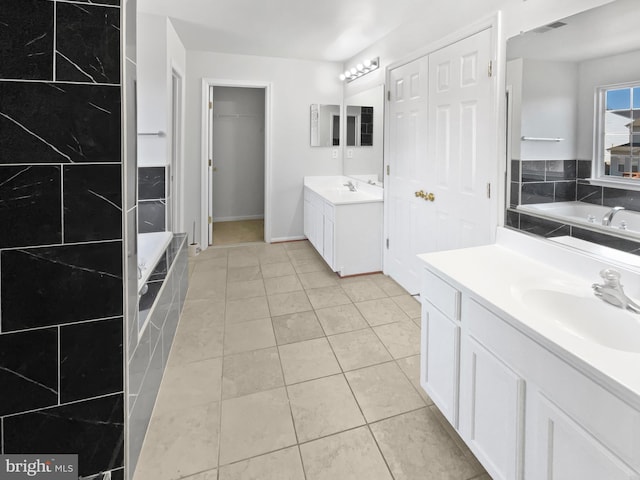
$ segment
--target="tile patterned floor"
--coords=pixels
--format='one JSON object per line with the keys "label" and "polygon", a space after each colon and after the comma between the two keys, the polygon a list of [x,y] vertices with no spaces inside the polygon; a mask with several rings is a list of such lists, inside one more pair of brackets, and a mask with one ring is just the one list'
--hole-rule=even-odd
{"label": "tile patterned floor", "polygon": [[190,289],[134,480],[431,480],[491,480],[418,384],[420,305],[390,278],[380,274],[342,279],[333,274],[307,241],[208,249],[190,262]]}

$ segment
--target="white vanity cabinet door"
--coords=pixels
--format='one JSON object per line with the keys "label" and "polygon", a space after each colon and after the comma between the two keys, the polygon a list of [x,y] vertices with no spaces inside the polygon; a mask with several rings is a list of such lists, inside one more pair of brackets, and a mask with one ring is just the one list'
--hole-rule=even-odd
{"label": "white vanity cabinet door", "polygon": [[568,416],[555,404],[539,391],[530,393],[530,408],[527,415],[528,443],[531,450],[527,463],[527,478],[546,480],[639,480],[640,476],[590,434]]}
{"label": "white vanity cabinet door", "polygon": [[304,233],[314,247],[321,253],[323,252],[323,241],[324,237],[323,228],[323,209],[324,203],[323,199],[305,187],[304,192]]}
{"label": "white vanity cabinet door", "polygon": [[459,432],[468,445],[494,479],[521,479],[523,474],[522,469],[522,461],[524,453],[523,417],[524,413],[524,380],[497,357],[469,335],[463,335],[461,349],[460,382],[460,423]]}
{"label": "white vanity cabinet door", "polygon": [[442,313],[428,301],[423,301],[422,310],[421,349],[421,385],[450,423],[457,429],[458,423],[458,398],[460,327],[458,322],[450,319]]}
{"label": "white vanity cabinet door", "polygon": [[334,252],[335,248],[334,235],[334,224],[333,220],[329,217],[325,215],[323,226],[324,226],[323,233],[323,251],[322,255],[324,259],[331,268],[335,270]]}

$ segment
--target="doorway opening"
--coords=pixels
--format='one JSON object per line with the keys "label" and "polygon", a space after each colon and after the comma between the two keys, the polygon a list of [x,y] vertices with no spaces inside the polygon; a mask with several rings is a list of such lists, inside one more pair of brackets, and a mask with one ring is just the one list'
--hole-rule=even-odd
{"label": "doorway opening", "polygon": [[203,200],[203,212],[207,213],[203,239],[203,245],[214,246],[256,242],[268,242],[268,212],[269,184],[268,180],[269,150],[269,84],[220,83],[212,80],[205,80],[202,87],[206,105],[206,156],[205,160],[206,176],[206,196]]}

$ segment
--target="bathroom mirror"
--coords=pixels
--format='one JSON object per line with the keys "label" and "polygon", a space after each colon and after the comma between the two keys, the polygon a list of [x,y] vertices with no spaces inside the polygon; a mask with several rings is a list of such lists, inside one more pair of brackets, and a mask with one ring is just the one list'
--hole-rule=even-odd
{"label": "bathroom mirror", "polygon": [[345,114],[346,142],[346,146],[365,147],[373,146],[374,110],[374,106],[365,106],[347,105]]}
{"label": "bathroom mirror", "polygon": [[345,107],[344,117],[345,121],[345,143],[343,154],[344,163],[343,175],[383,187],[383,128],[384,106],[384,85],[379,85],[359,93],[350,96],[344,99]]}
{"label": "bathroom mirror", "polygon": [[310,138],[312,147],[331,147],[340,145],[340,118],[341,110],[339,105],[312,104],[310,110]]}
{"label": "bathroom mirror", "polygon": [[[620,245],[626,249],[636,248],[640,237],[640,178],[638,164],[640,148],[640,103],[640,11],[635,0],[617,0],[610,3],[520,34],[507,41],[507,92],[508,170],[510,178],[506,219],[507,225],[547,237],[569,235],[611,246]],[[603,217],[615,206],[625,207],[609,222]]]}

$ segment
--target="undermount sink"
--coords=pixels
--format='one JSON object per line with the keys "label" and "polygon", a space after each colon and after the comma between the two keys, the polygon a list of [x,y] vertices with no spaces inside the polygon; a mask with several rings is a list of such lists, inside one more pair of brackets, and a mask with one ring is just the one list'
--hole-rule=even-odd
{"label": "undermount sink", "polygon": [[640,353],[640,315],[622,309],[609,304],[594,296],[588,286],[584,289],[559,288],[549,287],[538,287],[525,289],[518,292],[519,299],[529,308],[539,313],[542,321],[551,321],[566,331],[581,339],[609,348],[622,351]]}

